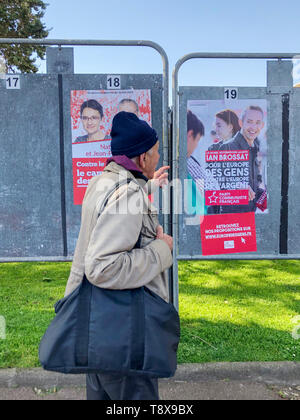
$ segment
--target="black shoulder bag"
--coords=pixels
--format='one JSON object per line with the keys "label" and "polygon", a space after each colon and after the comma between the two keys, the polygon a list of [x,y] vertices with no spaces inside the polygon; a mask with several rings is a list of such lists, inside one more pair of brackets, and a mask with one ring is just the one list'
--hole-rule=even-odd
{"label": "black shoulder bag", "polygon": [[[46,331],[40,343],[39,350],[39,359],[42,366],[45,370],[74,374],[89,373],[117,373],[127,375],[144,375],[152,377],[170,377],[174,375],[177,367],[177,352],[180,336],[180,325],[179,316],[173,305],[167,302],[146,287],[122,290],[115,290],[105,289],[92,285],[84,275],[82,282],[71,294],[60,300],[55,305],[55,317]],[[119,183],[104,202],[103,209],[107,202],[109,197],[120,185]],[[134,248],[140,248],[139,241]]]}

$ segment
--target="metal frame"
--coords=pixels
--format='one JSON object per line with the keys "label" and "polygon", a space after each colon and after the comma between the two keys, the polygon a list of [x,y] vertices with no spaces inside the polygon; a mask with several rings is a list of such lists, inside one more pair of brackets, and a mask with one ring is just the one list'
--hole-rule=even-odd
{"label": "metal frame", "polygon": [[[34,39],[12,38],[0,38],[0,45],[9,44],[30,45],[53,46],[57,46],[60,48],[63,46],[126,46],[149,47],[155,49],[160,55],[162,59],[163,69],[163,93],[162,97],[163,119],[163,136],[162,140],[163,156],[163,164],[164,166],[169,164],[169,149],[168,145],[169,139],[169,126],[168,122],[169,104],[169,63],[167,55],[164,49],[159,44],[146,40],[102,40],[58,39]],[[51,257],[47,258],[17,258],[11,259],[11,261],[71,261],[70,257]],[[164,215],[164,229],[167,233],[170,227],[169,222],[169,215]],[[6,258],[5,260],[0,258],[0,262],[10,260]]]}
{"label": "metal frame", "polygon": [[[178,163],[179,153],[179,103],[178,76],[181,66],[187,61],[193,59],[276,59],[280,60],[285,59],[294,59],[297,55],[299,58],[299,53],[214,53],[206,53],[194,52],[184,56],[177,61],[174,68],[172,76],[172,93],[173,115],[172,142],[172,179],[178,179],[179,171]],[[172,222],[172,229],[174,238],[173,247],[174,262],[173,267],[173,279],[177,281],[174,282],[173,299],[175,307],[178,309],[178,260],[199,260],[198,256],[177,255],[178,249],[179,234],[178,229],[178,215],[174,214]],[[229,259],[237,260],[241,260],[286,259],[300,259],[300,255],[284,254],[275,256],[269,255],[258,255],[244,256],[241,254],[233,255]],[[208,257],[204,256],[201,260],[224,260],[229,258],[221,257]],[[173,188],[172,202],[176,203],[176,190]]]}
{"label": "metal frame", "polygon": [[167,55],[164,49],[158,44],[151,41],[145,40],[84,40],[72,39],[68,40],[60,39],[33,39],[11,38],[0,38],[0,45],[7,44],[19,44],[40,45],[44,46],[49,45],[55,45],[59,47],[64,46],[134,46],[149,47],[155,49],[161,56],[163,64],[163,137],[162,141],[163,145],[163,159],[164,165],[168,165],[168,110],[169,88],[169,64]]}

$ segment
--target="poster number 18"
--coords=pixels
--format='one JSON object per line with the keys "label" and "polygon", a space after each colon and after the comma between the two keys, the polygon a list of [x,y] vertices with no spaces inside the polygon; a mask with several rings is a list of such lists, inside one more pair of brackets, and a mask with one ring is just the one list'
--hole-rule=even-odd
{"label": "poster number 18", "polygon": [[224,88],[224,99],[227,100],[237,100],[238,98],[238,89],[236,88]]}
{"label": "poster number 18", "polygon": [[119,75],[108,75],[107,78],[107,89],[121,89],[121,76]]}

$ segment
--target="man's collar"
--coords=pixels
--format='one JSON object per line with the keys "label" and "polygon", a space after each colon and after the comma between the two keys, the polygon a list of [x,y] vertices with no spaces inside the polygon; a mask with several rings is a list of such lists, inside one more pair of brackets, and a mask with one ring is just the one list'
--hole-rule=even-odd
{"label": "man's collar", "polygon": [[135,171],[142,172],[131,159],[130,159],[125,155],[116,155],[114,156],[113,156],[107,160],[106,164],[107,166],[110,162],[114,162],[120,165],[126,169],[130,171]]}
{"label": "man's collar", "polygon": [[140,178],[145,180],[147,183],[148,179],[142,172],[132,160],[125,155],[115,155],[108,159],[106,163],[106,167],[110,162],[114,162],[123,167],[127,170],[131,172],[136,178]]}
{"label": "man's collar", "polygon": [[259,148],[259,141],[257,137],[254,140],[251,147],[249,144],[242,133],[242,131],[239,131],[236,136],[237,139],[243,148],[244,150],[245,148],[245,147],[250,149],[253,148]]}

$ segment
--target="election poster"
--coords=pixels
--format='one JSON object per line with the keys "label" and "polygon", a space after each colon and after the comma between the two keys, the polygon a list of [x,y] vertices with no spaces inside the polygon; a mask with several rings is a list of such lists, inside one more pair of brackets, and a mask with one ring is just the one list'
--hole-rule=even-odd
{"label": "election poster", "polygon": [[300,57],[298,56],[297,55],[295,59],[293,59],[293,86],[299,88],[300,88]]}
{"label": "election poster", "polygon": [[256,241],[255,216],[253,212],[248,213],[216,215],[209,217],[204,217],[203,223],[200,225],[202,245],[202,255],[211,255],[235,253],[252,252],[257,250]]}
{"label": "election poster", "polygon": [[74,204],[81,205],[89,182],[93,177],[101,174],[105,167],[107,159],[111,157],[110,139],[110,134],[113,117],[119,112],[123,111],[135,113],[139,118],[144,120],[151,125],[151,90],[115,90],[75,90],[71,91],[71,121],[72,143],[73,190]]}
{"label": "election poster", "polygon": [[188,175],[196,185],[197,191],[202,197],[203,203],[200,230],[203,255],[213,255],[230,253],[253,252],[257,250],[256,245],[255,214],[268,214],[267,165],[267,101],[262,99],[239,99],[229,101],[223,100],[188,100],[187,119],[187,163]]}

